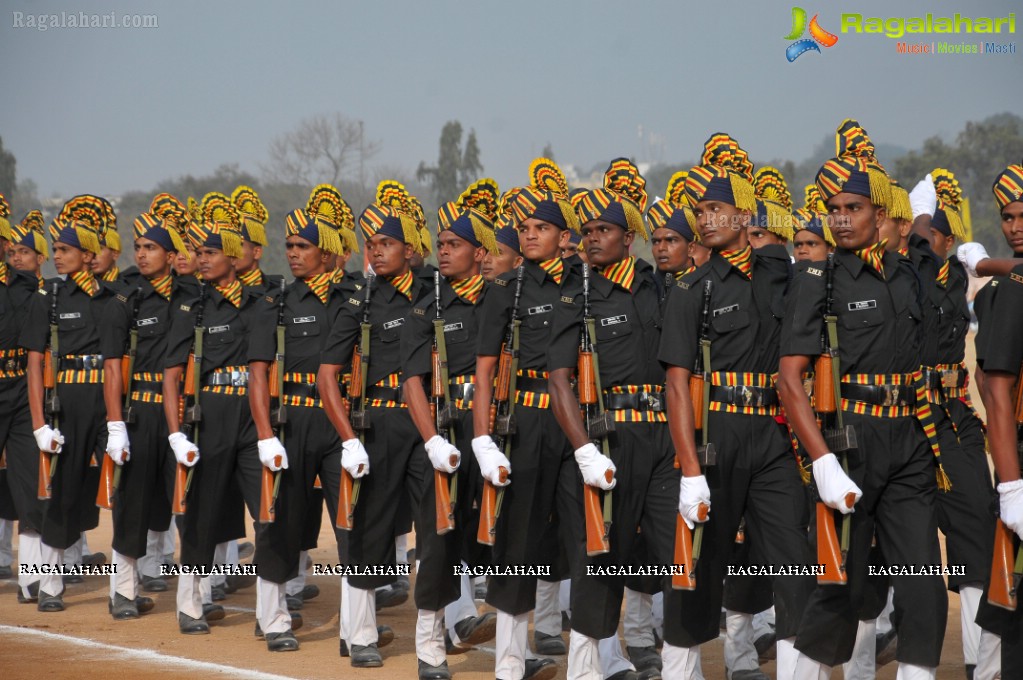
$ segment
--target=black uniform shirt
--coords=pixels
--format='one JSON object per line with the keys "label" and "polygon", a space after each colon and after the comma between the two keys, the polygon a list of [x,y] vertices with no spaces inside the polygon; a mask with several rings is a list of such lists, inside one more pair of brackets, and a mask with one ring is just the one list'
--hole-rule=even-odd
{"label": "black uniform shirt", "polygon": [[38,280],[33,274],[8,268],[9,282],[0,281],[0,350],[13,350],[19,346],[19,336],[26,317],[26,308],[33,298],[38,289]]}
{"label": "black uniform shirt", "polygon": [[115,291],[110,284],[96,279],[100,287],[95,296],[91,297],[77,286],[70,277],[64,280],[55,279],[49,283],[49,287],[38,291],[29,304],[27,317],[20,336],[20,345],[30,351],[45,352],[49,342],[49,322],[52,300],[53,281],[57,282],[57,306],[59,352],[61,356],[93,354],[99,354],[101,350],[100,337],[100,326],[107,303],[114,299]]}
{"label": "black uniform shirt", "polygon": [[[1004,283],[1007,277],[995,277],[979,290],[974,299],[974,312],[978,321],[978,330],[975,341],[977,364],[983,369],[986,354],[986,350],[990,336],[998,336],[998,323],[986,323],[991,317],[1000,286]],[[1023,255],[1018,255],[1017,258],[1023,258]]]}
{"label": "black uniform shirt", "polygon": [[[912,373],[920,368],[920,332],[922,317],[918,276],[908,259],[893,253],[885,253],[883,260],[885,279],[853,252],[837,248],[835,255],[832,311],[837,317],[841,374],[894,374]],[[825,262],[799,262],[787,298],[781,340],[781,354],[813,356],[821,353],[825,311],[827,266]]]}
{"label": "black uniform shirt", "polygon": [[990,314],[980,323],[990,326],[988,335],[989,341],[985,349],[985,358],[983,367],[984,371],[1001,371],[1011,373],[1018,373],[1023,363],[1023,264],[1016,265],[1010,275],[1002,280]]}
{"label": "black uniform shirt", "polygon": [[777,372],[781,323],[784,315],[785,293],[790,275],[791,263],[784,246],[770,245],[752,251],[752,279],[748,278],[717,252],[713,252],[706,263],[683,277],[668,298],[665,313],[665,326],[657,357],[663,364],[692,370],[701,351],[699,343],[705,281],[711,280],[712,288],[708,319],[708,331],[711,342],[711,370],[716,371],[734,371],[773,374]]}
{"label": "black uniform shirt", "polygon": [[949,267],[948,281],[944,285],[936,281],[932,293],[938,311],[937,336],[938,359],[940,363],[956,364],[964,361],[966,341],[971,319],[967,297],[968,279],[965,270],[960,262],[953,257],[948,259]]}
{"label": "black uniform shirt", "polygon": [[[172,283],[170,300],[166,300],[155,291],[149,280],[144,277],[137,277],[136,286],[116,295],[114,300],[106,308],[100,332],[102,353],[106,359],[119,358],[128,352],[129,334],[137,317],[138,334],[133,372],[162,372],[167,351],[167,342],[172,309],[192,298],[191,292],[181,288],[175,279]],[[138,317],[134,316],[136,304]]]}
{"label": "black uniform shirt", "polygon": [[[590,276],[590,311],[595,320],[596,350],[599,354],[600,381],[604,390],[621,385],[664,385],[664,370],[656,359],[661,332],[660,301],[656,270],[648,263],[638,258],[635,263],[635,274],[630,293],[596,272]],[[583,296],[581,291],[563,296],[556,306],[548,356],[550,371],[576,367],[583,323]]]}
{"label": "black uniform shirt", "polygon": [[[370,366],[366,377],[369,385],[374,385],[389,375],[400,372],[401,366],[400,340],[402,328],[414,304],[432,293],[432,286],[428,286],[424,280],[414,277],[411,289],[412,301],[396,290],[392,284],[383,277],[377,276],[372,281],[369,321],[372,326],[370,338]],[[322,363],[349,366],[355,347],[360,343],[365,293],[364,289],[344,300],[321,356]]]}
{"label": "black uniform shirt", "polygon": [[[478,334],[482,306],[487,296],[489,285],[485,283],[476,304],[456,295],[448,282],[441,280],[441,315],[443,319],[449,378],[475,373],[476,358],[474,342]],[[436,316],[435,295],[427,295],[413,308],[412,313],[402,330],[401,341],[402,372],[404,380],[414,376],[430,375],[432,370],[431,354],[434,331],[433,323]]]}
{"label": "black uniform shirt", "polygon": [[167,341],[167,353],[162,366],[166,368],[185,364],[192,349],[196,316],[200,306],[202,307],[202,322],[204,329],[201,375],[204,376],[214,369],[232,366],[245,366],[248,362],[248,340],[251,329],[250,318],[257,307],[266,305],[266,298],[258,288],[242,288],[241,309],[237,308],[228,301],[211,285],[207,285],[204,292],[205,300],[201,302],[199,297],[178,304],[171,309],[171,325]]}

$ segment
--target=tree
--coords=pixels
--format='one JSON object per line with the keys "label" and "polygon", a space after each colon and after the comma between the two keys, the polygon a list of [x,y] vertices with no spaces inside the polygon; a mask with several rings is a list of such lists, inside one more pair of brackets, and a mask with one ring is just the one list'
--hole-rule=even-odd
{"label": "tree", "polygon": [[16,158],[11,152],[4,148],[2,137],[0,137],[0,194],[3,194],[9,202],[17,190],[16,165]]}
{"label": "tree", "polygon": [[556,162],[556,160],[551,143],[548,141],[541,152],[541,157],[544,157]]}
{"label": "tree", "polygon": [[462,160],[459,170],[459,178],[461,187],[466,187],[480,177],[483,171],[483,167],[480,161],[480,151],[474,129],[470,130]]}
{"label": "tree", "polygon": [[302,120],[295,129],[274,139],[269,146],[269,164],[260,167],[267,182],[300,185],[311,187],[324,182],[337,186],[345,179],[356,181],[361,185],[365,183],[365,163],[380,151],[380,142],[365,139],[363,121],[349,119],[338,112],[331,115],[319,115]]}
{"label": "tree", "polygon": [[474,130],[470,131],[463,153],[462,140],[463,128],[459,121],[449,121],[443,126],[440,139],[437,166],[426,166],[425,162],[420,162],[416,172],[416,178],[429,184],[433,189],[435,200],[440,204],[456,198],[466,186],[477,179],[484,169],[480,161],[480,151]]}

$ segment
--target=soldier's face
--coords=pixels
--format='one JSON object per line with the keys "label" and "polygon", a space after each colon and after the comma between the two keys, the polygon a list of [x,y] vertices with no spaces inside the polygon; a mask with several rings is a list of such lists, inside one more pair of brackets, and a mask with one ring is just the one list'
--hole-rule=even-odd
{"label": "soldier's face", "polygon": [[818,262],[826,260],[830,248],[825,240],[821,238],[812,232],[804,229],[797,231],[793,239],[793,250],[795,261],[805,261]]}
{"label": "soldier's face", "polygon": [[563,230],[553,224],[534,218],[528,218],[520,223],[518,227],[520,246],[524,258],[536,262],[546,261],[559,256],[562,248],[568,245],[569,237],[568,230]]}
{"label": "soldier's face", "polygon": [[879,226],[886,218],[886,209],[872,205],[869,197],[843,192],[831,197],[827,202],[829,225],[838,246],[850,250],[862,249],[877,242]]}
{"label": "soldier's face", "polygon": [[441,274],[449,279],[458,280],[469,278],[477,273],[486,253],[486,249],[475,247],[470,243],[448,230],[440,232],[437,242],[437,252],[438,268]]}
{"label": "soldier's face", "polygon": [[377,233],[366,242],[367,256],[375,274],[382,276],[399,276],[409,269],[413,252],[412,247],[399,240]]}
{"label": "soldier's face", "polygon": [[689,244],[689,254],[692,265],[698,267],[706,263],[710,256],[711,251],[703,245],[694,241]]}
{"label": "soldier's face", "polygon": [[628,255],[629,249],[634,237],[633,233],[627,231],[618,225],[600,220],[591,220],[582,227],[583,244],[586,252],[588,262],[593,266],[602,267],[610,265],[625,259]]}
{"label": "soldier's face", "polygon": [[321,250],[309,241],[297,235],[287,237],[286,243],[286,251],[289,267],[293,276],[297,278],[305,278],[325,272],[328,260],[333,260],[334,256]]}
{"label": "soldier's face", "polygon": [[196,252],[190,243],[186,243],[186,250],[177,254],[173,261],[173,267],[175,272],[179,275],[194,275],[198,270],[198,266]]}
{"label": "soldier's face", "polygon": [[747,232],[747,236],[749,243],[753,249],[758,249],[764,246],[774,244],[781,245],[785,245],[786,240],[777,235],[760,226],[751,226]]}
{"label": "soldier's face", "polygon": [[235,258],[231,258],[225,255],[223,250],[215,248],[202,247],[197,250],[198,269],[204,279],[210,283],[218,284],[229,278],[233,278]]}
{"label": "soldier's face", "polygon": [[98,255],[96,255],[92,262],[91,267],[94,274],[99,275],[105,274],[113,267],[116,262],[118,256],[118,252],[104,246]]}
{"label": "soldier's face", "polygon": [[938,230],[930,228],[930,242],[932,249],[942,260],[947,259],[949,253],[955,242],[954,236],[946,236]]}
{"label": "soldier's face", "polygon": [[652,254],[659,272],[680,272],[688,265],[688,250],[689,242],[685,239],[676,230],[665,228],[659,228],[654,230],[651,238]]}
{"label": "soldier's face", "polygon": [[1016,201],[1006,205],[1001,212],[1001,226],[1007,242],[1014,253],[1019,254],[1023,253],[1023,201]]}
{"label": "soldier's face", "polygon": [[484,258],[481,268],[481,273],[488,282],[492,281],[502,274],[516,268],[522,264],[523,259],[515,250],[503,243],[498,242],[499,255],[487,254]]}
{"label": "soldier's face", "polygon": [[262,247],[248,241],[242,240],[242,256],[236,260],[236,270],[241,273],[247,272],[253,269],[261,258],[262,251]]}
{"label": "soldier's face", "polygon": [[135,263],[141,275],[150,278],[157,276],[164,276],[170,273],[171,262],[175,259],[175,252],[168,251],[152,240],[144,238],[137,238],[134,245],[134,251]]}
{"label": "soldier's face", "polygon": [[35,273],[37,276],[45,258],[29,247],[18,244],[12,244],[8,246],[8,261],[11,267],[18,270]]}
{"label": "soldier's face", "polygon": [[747,244],[747,228],[750,218],[750,213],[746,211],[741,211],[733,205],[719,201],[705,200],[697,203],[694,209],[702,245],[713,250],[736,250],[744,248]]}
{"label": "soldier's face", "polygon": [[93,253],[79,249],[61,242],[54,243],[54,264],[58,274],[68,274],[70,273],[89,270],[91,264],[94,256]]}

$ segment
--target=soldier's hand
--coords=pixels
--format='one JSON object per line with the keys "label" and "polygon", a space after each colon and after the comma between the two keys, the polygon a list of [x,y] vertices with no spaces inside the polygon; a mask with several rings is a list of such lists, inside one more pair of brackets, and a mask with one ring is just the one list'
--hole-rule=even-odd
{"label": "soldier's hand", "polygon": [[342,442],[342,450],[341,465],[351,476],[354,479],[361,478],[370,472],[370,464],[368,454],[361,441],[357,438],[353,438]]}
{"label": "soldier's hand", "polygon": [[46,424],[40,428],[33,431],[33,435],[40,450],[47,453],[59,453],[65,441],[59,430],[51,428]]}
{"label": "soldier's hand", "polygon": [[972,277],[978,277],[976,267],[981,261],[990,257],[982,243],[974,242],[967,242],[960,245],[956,252],[956,257],[964,266]]}
{"label": "soldier's hand", "polygon": [[274,437],[260,440],[257,442],[259,459],[263,465],[273,472],[288,468],[288,459],[286,451],[278,438]]}
{"label": "soldier's hand", "polygon": [[130,444],[124,421],[111,421],[107,423],[107,436],[106,451],[108,456],[118,465],[123,465],[125,461],[129,458],[130,450]]}
{"label": "soldier's hand", "polygon": [[931,175],[927,174],[909,193],[909,199],[913,217],[914,219],[924,214],[929,215],[933,215],[936,208],[937,198],[935,186]]}
{"label": "soldier's hand", "polygon": [[188,467],[194,466],[199,461],[199,452],[197,446],[188,440],[188,439],[182,432],[177,432],[169,435],[168,440],[176,459],[179,463]]}
{"label": "soldier's hand", "polygon": [[460,463],[461,453],[457,448],[438,435],[435,435],[425,442],[425,447],[432,465],[437,470],[449,473],[457,471]]}
{"label": "soldier's hand", "polygon": [[997,489],[999,496],[999,512],[1001,521],[1019,536],[1023,537],[1023,480],[1016,480],[1008,482],[1004,482],[997,485]]}
{"label": "soldier's hand", "polygon": [[704,474],[692,477],[683,476],[681,479],[678,510],[689,529],[693,529],[696,522],[707,522],[709,509],[711,504],[709,488]]}
{"label": "soldier's hand", "polygon": [[847,495],[854,494],[853,505],[862,496],[863,492],[846,474],[834,453],[829,452],[813,462],[813,475],[821,501],[831,508],[839,510],[842,514],[848,514],[854,511],[853,506],[847,503]]}
{"label": "soldier's hand", "polygon": [[[602,454],[593,443],[589,443],[574,451],[575,460],[581,471],[584,483],[605,490],[614,489],[618,479],[613,476],[616,469],[610,458]],[[608,482],[608,474],[609,470],[612,475]]]}
{"label": "soldier's hand", "polygon": [[[495,486],[505,486],[511,482],[506,475],[511,472],[510,462],[504,454],[496,445],[488,434],[472,439],[472,447],[483,477]],[[506,473],[502,482],[501,467]]]}

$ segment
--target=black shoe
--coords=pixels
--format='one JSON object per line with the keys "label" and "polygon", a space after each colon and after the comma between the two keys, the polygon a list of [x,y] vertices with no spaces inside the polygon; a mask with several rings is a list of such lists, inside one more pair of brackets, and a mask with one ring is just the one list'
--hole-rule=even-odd
{"label": "black shoe", "polygon": [[224,590],[227,594],[231,594],[240,589],[251,587],[256,583],[257,577],[251,574],[232,574],[225,577]]}
{"label": "black shoe", "polygon": [[414,565],[415,563],[416,550],[417,549],[413,548],[406,551],[406,563],[410,565]]}
{"label": "black shoe", "polygon": [[468,617],[455,624],[454,629],[460,639],[460,646],[471,647],[494,639],[496,635],[496,614],[491,611],[480,616]]}
{"label": "black shoe", "polygon": [[538,631],[534,631],[534,646],[536,654],[547,655],[565,655],[567,651],[565,643],[561,635],[549,635]]}
{"label": "black shoe", "polygon": [[370,645],[352,645],[351,652],[351,666],[359,668],[369,668],[382,667],[383,663],[382,658],[375,643]]}
{"label": "black shoe", "polygon": [[299,649],[299,643],[291,630],[282,632],[274,633],[268,633],[265,637],[268,650],[272,652],[295,651]]}
{"label": "black shoe", "polygon": [[776,645],[776,641],[777,637],[775,632],[771,632],[760,636],[755,640],[754,644],[758,657],[758,661],[762,664],[768,661],[776,659],[777,652]]}
{"label": "black shoe", "polygon": [[409,590],[392,585],[375,591],[375,606],[376,610],[399,606],[407,601],[409,596]]}
{"label": "black shoe", "polygon": [[224,619],[226,615],[223,606],[216,604],[211,603],[207,604],[203,604],[203,619],[208,622],[217,621]]}
{"label": "black shoe", "polygon": [[84,577],[80,574],[74,573],[72,574],[68,574],[62,575],[62,581],[64,585],[80,584],[84,582]]}
{"label": "black shoe", "polygon": [[896,631],[894,627],[885,634],[876,635],[876,667],[880,668],[894,660],[896,656],[898,641]]}
{"label": "black shoe", "polygon": [[636,671],[643,671],[652,668],[660,671],[663,667],[663,663],[661,657],[653,646],[643,647],[635,647],[627,646],[626,649],[628,657],[635,667]]}
{"label": "black shoe", "polygon": [[98,552],[82,557],[82,566],[89,566],[93,567],[107,565],[107,558],[104,552]]}
{"label": "black shoe", "polygon": [[736,670],[731,672],[731,680],[770,680],[769,676],[758,669],[754,670]]}
{"label": "black shoe", "polygon": [[523,680],[550,680],[557,675],[557,667],[555,662],[551,659],[535,658],[530,659],[526,659]]}
{"label": "black shoe", "polygon": [[451,676],[446,660],[437,666],[431,665],[418,658],[418,676],[419,680],[450,680]]}
{"label": "black shoe", "polygon": [[155,577],[151,577],[143,575],[141,579],[142,590],[146,592],[166,592],[168,589],[168,585],[164,577],[159,576]]}
{"label": "black shoe", "polygon": [[179,629],[181,633],[190,635],[195,634],[209,634],[209,625],[203,618],[197,619],[193,618],[181,612],[178,612]]}
{"label": "black shoe", "polygon": [[405,592],[409,592],[411,588],[409,576],[405,575],[398,575],[396,582],[392,584],[392,588],[399,588],[405,591]]}
{"label": "black shoe", "polygon": [[637,672],[639,680],[662,680],[662,674],[660,669],[654,668],[649,668],[642,671]]}
{"label": "black shoe", "polygon": [[254,543],[246,541],[244,542],[238,543],[238,560],[246,559],[253,556],[254,552]]}
{"label": "black shoe", "polygon": [[214,602],[218,602],[226,599],[227,593],[225,588],[221,586],[211,586],[211,598]]}
{"label": "black shoe", "polygon": [[608,680],[639,680],[639,675],[636,671],[632,670],[623,670],[605,679]]}
{"label": "black shoe", "polygon": [[155,603],[153,599],[145,596],[137,596],[134,601],[138,612],[141,614],[146,613],[154,609]]}
{"label": "black shoe", "polygon": [[299,594],[299,596],[304,602],[315,598],[321,593],[319,587],[313,584],[303,586],[302,590]]}
{"label": "black shoe", "polygon": [[5,566],[0,566],[0,579],[9,579],[13,577],[13,571],[10,565]]}
{"label": "black shoe", "polygon": [[135,601],[129,599],[118,593],[115,593],[114,598],[108,601],[108,611],[115,620],[120,620],[135,619],[139,618],[139,611]]}
{"label": "black shoe", "polygon": [[302,609],[304,605],[303,599],[299,596],[286,596],[286,605],[289,612],[297,611]]}
{"label": "black shoe", "polygon": [[55,595],[49,595],[43,591],[39,591],[37,610],[43,612],[55,612],[64,611],[65,607],[61,594]]}
{"label": "black shoe", "polygon": [[[386,646],[393,642],[395,636],[392,628],[385,625],[377,626],[378,638],[377,645],[378,649]],[[339,640],[339,656],[344,657],[351,656],[346,642],[343,638]]]}
{"label": "black shoe", "polygon": [[19,584],[17,590],[17,601],[22,604],[35,602],[38,600],[39,586],[39,582],[37,581],[28,585],[29,596],[25,597],[22,589]]}

